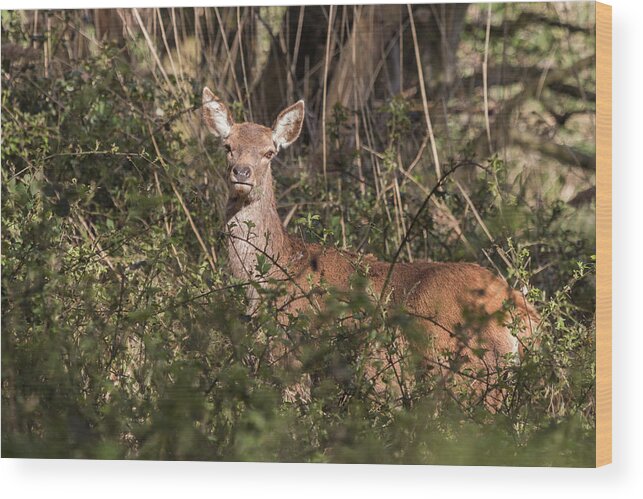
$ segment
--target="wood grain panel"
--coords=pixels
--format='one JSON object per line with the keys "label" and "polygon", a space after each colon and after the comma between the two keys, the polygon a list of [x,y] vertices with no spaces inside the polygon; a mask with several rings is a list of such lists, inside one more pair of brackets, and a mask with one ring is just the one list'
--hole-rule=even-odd
{"label": "wood grain panel", "polygon": [[597,342],[596,361],[597,365],[596,396],[597,400],[596,447],[596,466],[601,466],[612,462],[612,347],[611,343],[612,295],[612,208],[612,73],[612,7],[601,3],[596,3],[596,79],[597,83],[596,122],[596,141],[597,169],[596,174],[597,192],[596,219],[597,249],[597,294],[596,298]]}

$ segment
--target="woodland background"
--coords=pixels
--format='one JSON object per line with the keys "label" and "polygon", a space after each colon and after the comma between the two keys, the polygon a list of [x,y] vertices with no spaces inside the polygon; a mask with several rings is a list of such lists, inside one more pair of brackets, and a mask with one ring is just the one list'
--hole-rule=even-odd
{"label": "woodland background", "polygon": [[[550,4],[276,7],[2,12],[2,457],[51,457],[592,466],[594,453],[595,60],[593,3]],[[348,311],[336,306],[313,329],[304,319],[298,326],[317,340],[302,370],[318,379],[309,404],[283,404],[280,393],[292,374],[252,362],[268,338],[284,336],[268,304],[256,318],[245,318],[244,285],[226,278],[223,224],[225,157],[199,119],[200,92],[206,84],[230,104],[237,118],[270,124],[279,110],[302,97],[308,112],[302,138],[274,162],[279,208],[286,226],[306,239],[369,252],[389,261],[401,245],[400,258],[479,262],[527,293],[547,323],[539,349],[530,351],[521,365],[507,373],[508,402],[496,413],[450,398],[428,381],[403,409],[372,402],[355,369],[344,369],[338,378],[333,366],[354,366],[355,344],[410,327],[398,318],[384,317],[356,294],[350,314],[363,316],[358,332],[336,324]],[[449,173],[443,185],[420,211],[439,177]]]}

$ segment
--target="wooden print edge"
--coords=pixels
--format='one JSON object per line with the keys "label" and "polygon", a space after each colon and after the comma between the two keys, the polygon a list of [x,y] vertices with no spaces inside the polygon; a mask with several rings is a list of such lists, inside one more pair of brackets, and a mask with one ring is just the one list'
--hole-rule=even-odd
{"label": "wooden print edge", "polygon": [[596,2],[596,188],[596,255],[597,275],[596,298],[596,466],[599,467],[612,462],[612,315],[612,207],[612,56],[612,6]]}

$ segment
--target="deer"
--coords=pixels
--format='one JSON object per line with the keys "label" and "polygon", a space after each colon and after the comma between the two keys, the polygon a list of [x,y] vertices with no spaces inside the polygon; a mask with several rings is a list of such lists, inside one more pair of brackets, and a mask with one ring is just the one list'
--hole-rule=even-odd
{"label": "deer", "polygon": [[[319,303],[315,289],[349,290],[352,276],[359,271],[365,276],[373,296],[386,297],[391,306],[401,307],[414,318],[427,341],[419,344],[419,354],[428,370],[437,366],[442,373],[451,368],[444,361],[450,355],[457,355],[460,360],[459,371],[487,373],[473,382],[489,407],[496,407],[501,397],[498,392],[484,388],[492,385],[497,370],[491,367],[519,361],[525,340],[532,335],[539,321],[538,313],[523,295],[489,270],[475,263],[417,261],[411,262],[385,262],[371,256],[304,241],[302,237],[289,234],[283,225],[277,209],[272,172],[272,161],[279,152],[294,143],[300,135],[305,116],[303,99],[282,110],[271,127],[249,122],[236,123],[224,102],[205,86],[202,95],[202,118],[210,132],[220,139],[227,156],[226,180],[230,191],[225,215],[228,240],[228,271],[239,281],[258,280],[257,265],[261,255],[272,263],[270,277],[284,281],[287,288],[284,310],[296,314],[311,308],[311,297]],[[249,314],[252,314],[259,296],[255,287],[248,287]],[[403,348],[411,348],[410,342],[401,338]],[[518,324],[518,331],[512,331],[511,322]],[[380,360],[384,357],[381,351],[373,356]],[[388,388],[378,385],[377,394]],[[396,362],[392,361],[389,368],[396,369]]]}

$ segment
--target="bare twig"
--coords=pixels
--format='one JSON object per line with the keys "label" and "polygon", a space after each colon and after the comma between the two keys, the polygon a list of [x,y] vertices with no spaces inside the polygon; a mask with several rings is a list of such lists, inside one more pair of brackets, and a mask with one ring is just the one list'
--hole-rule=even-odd
{"label": "bare twig", "polygon": [[328,189],[327,172],[327,141],[326,118],[326,107],[328,83],[328,69],[330,60],[332,28],[335,14],[335,6],[331,4],[330,9],[327,32],[324,68],[323,87],[322,112],[322,121],[323,161],[322,159],[324,182],[326,190]]}
{"label": "bare twig", "polygon": [[415,56],[423,107],[427,128],[430,139],[432,155],[436,174],[438,181],[442,178],[441,169],[431,120],[428,107],[428,102],[426,92],[426,85],[423,72],[419,46],[411,5],[407,5],[407,6],[414,45]]}
{"label": "bare twig", "polygon": [[485,123],[489,148],[489,152],[492,153],[491,130],[490,132],[489,114],[488,91],[487,76],[488,66],[489,44],[491,20],[491,4],[488,4],[487,15],[487,21],[485,41],[485,45],[483,65],[482,69],[483,73],[483,93],[484,99]]}

